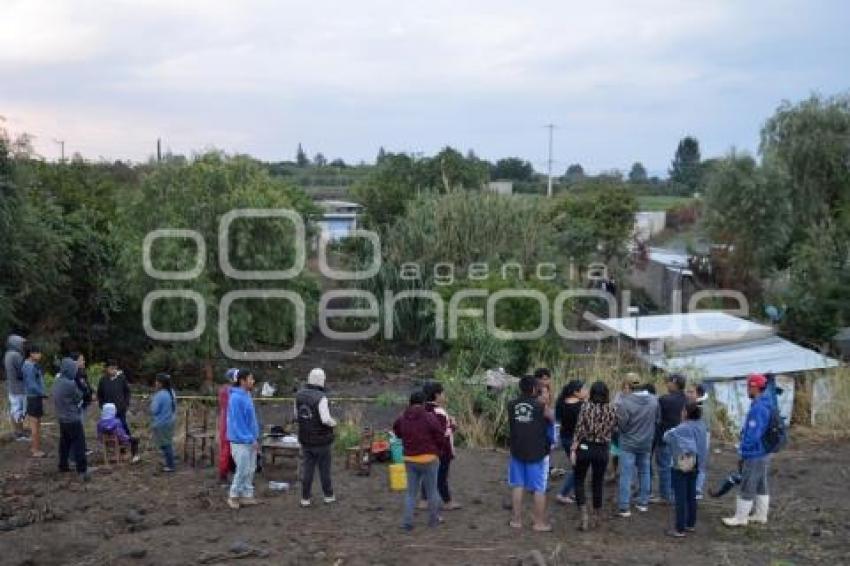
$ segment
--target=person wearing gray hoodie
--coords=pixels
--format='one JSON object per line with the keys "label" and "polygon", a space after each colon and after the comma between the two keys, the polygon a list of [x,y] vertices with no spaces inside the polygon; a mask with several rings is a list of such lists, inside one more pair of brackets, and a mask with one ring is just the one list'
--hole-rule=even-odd
{"label": "person wearing gray hoodie", "polygon": [[631,515],[630,504],[632,480],[636,468],[639,480],[639,490],[636,508],[641,512],[647,512],[651,488],[651,455],[655,432],[658,409],[658,402],[656,396],[650,394],[646,387],[641,384],[637,375],[627,385],[627,391],[621,396],[617,408],[621,469],[619,479],[618,507],[620,516],[625,518]]}
{"label": "person wearing gray hoodie", "polygon": [[4,373],[6,379],[10,410],[10,416],[16,440],[21,441],[29,440],[24,431],[24,422],[26,415],[26,393],[22,368],[24,360],[23,352],[25,340],[21,335],[11,334],[7,339],[4,357]]}
{"label": "person wearing gray hoodie", "polygon": [[76,378],[78,368],[77,362],[69,357],[62,359],[60,366],[60,374],[53,386],[52,391],[57,419],[59,423],[60,440],[59,445],[59,472],[69,472],[69,456],[73,453],[77,471],[85,482],[89,480],[87,468],[85,431],[83,427],[82,416],[83,395],[77,385]]}

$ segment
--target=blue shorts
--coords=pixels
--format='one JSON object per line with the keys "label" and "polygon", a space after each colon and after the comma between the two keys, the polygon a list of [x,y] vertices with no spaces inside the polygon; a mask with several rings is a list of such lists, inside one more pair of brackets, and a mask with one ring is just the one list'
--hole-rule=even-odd
{"label": "blue shorts", "polygon": [[548,480],[548,457],[535,462],[526,462],[518,460],[512,457],[509,462],[508,481],[510,487],[514,488],[521,487],[531,492],[541,493],[546,491]]}

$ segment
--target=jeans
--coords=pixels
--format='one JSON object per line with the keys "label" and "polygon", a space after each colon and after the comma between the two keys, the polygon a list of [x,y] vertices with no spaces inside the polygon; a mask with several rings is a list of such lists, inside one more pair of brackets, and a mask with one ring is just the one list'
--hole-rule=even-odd
{"label": "jeans", "polygon": [[256,452],[252,444],[231,443],[231,454],[236,464],[236,468],[231,485],[229,494],[230,498],[238,498],[242,497],[247,498],[253,497],[254,493],[253,480],[256,467]]}
{"label": "jeans", "polygon": [[412,529],[414,509],[421,486],[424,486],[427,495],[429,510],[429,526],[436,526],[439,522],[438,512],[440,503],[437,488],[437,479],[440,460],[436,459],[428,464],[405,462],[407,481],[407,491],[406,495],[403,522],[403,527]]}
{"label": "jeans", "polygon": [[636,469],[639,479],[639,491],[637,504],[644,507],[648,504],[651,488],[651,475],[650,470],[651,452],[633,452],[622,450],[620,455],[621,471],[620,469],[618,503],[620,511],[628,511],[630,506],[632,479]]}
{"label": "jeans", "polygon": [[742,479],[740,491],[740,495],[741,499],[749,501],[753,500],[756,495],[768,495],[768,456],[759,458],[743,460],[742,469]]}
{"label": "jeans", "polygon": [[[565,475],[564,482],[559,493],[563,497],[565,497],[573,491],[575,486],[575,473],[574,469],[570,469]],[[566,437],[562,437],[562,444],[567,456],[567,462],[570,462],[571,447],[573,439],[570,435]]]}
{"label": "jeans", "polygon": [[[440,458],[437,476],[437,487],[438,493],[443,502],[447,504],[452,501],[451,495],[448,483],[448,478],[452,459],[450,458]],[[427,492],[423,484],[421,491],[421,500],[428,500]]]}
{"label": "jeans", "polygon": [[670,448],[666,443],[663,442],[657,446],[655,453],[658,478],[658,496],[669,502],[673,500],[673,494],[671,484],[672,456]]}
{"label": "jeans", "polygon": [[175,458],[174,454],[173,445],[168,445],[160,446],[160,449],[163,456],[164,461],[164,465],[166,468],[173,469],[175,468]]}
{"label": "jeans", "polygon": [[331,453],[332,445],[327,445],[318,447],[302,447],[303,466],[302,489],[302,499],[309,500],[311,497],[312,486],[315,469],[318,466],[322,489],[325,497],[333,497],[333,490],[331,476]]}
{"label": "jeans", "polygon": [[711,433],[707,431],[706,440],[706,462],[701,462],[697,476],[697,483],[696,487],[697,495],[702,495],[705,493],[704,488],[707,476],[708,460],[711,448]]}
{"label": "jeans", "polygon": [[688,529],[692,529],[696,526],[697,514],[696,485],[697,477],[697,471],[685,472],[673,469],[671,472],[671,478],[672,486],[675,496],[675,531],[681,533]]}
{"label": "jeans", "polygon": [[85,473],[87,469],[86,446],[85,433],[82,422],[74,422],[70,423],[60,422],[59,425],[60,432],[59,451],[59,471],[69,471],[69,457],[72,452],[76,466],[76,471],[81,474]]}
{"label": "jeans", "polygon": [[609,443],[591,443],[587,442],[581,444],[589,446],[587,450],[583,450],[580,445],[577,451],[575,471],[575,485],[576,501],[579,506],[586,505],[585,482],[588,470],[592,468],[591,476],[593,505],[593,509],[601,509],[603,501],[603,492],[605,473],[608,464],[609,454]]}

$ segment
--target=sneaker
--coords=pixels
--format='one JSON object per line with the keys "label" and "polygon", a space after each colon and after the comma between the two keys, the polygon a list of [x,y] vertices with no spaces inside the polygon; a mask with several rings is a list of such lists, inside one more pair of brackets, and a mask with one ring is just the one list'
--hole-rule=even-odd
{"label": "sneaker", "polygon": [[311,500],[309,499],[301,499],[300,502],[300,506],[303,508],[310,507],[311,505]]}
{"label": "sneaker", "polygon": [[331,495],[333,496],[325,496],[323,500],[325,504],[332,504],[336,502],[336,500],[335,496]]}
{"label": "sneaker", "polygon": [[134,463],[139,463],[141,460],[141,456],[137,454],[138,455],[134,455],[131,460],[131,463],[136,464]]}
{"label": "sneaker", "polygon": [[641,513],[645,513],[648,512],[648,506],[642,505],[636,505],[636,510]]}
{"label": "sneaker", "polygon": [[233,498],[228,498],[227,500],[227,504],[231,509],[238,510],[240,507],[240,503],[237,499]]}
{"label": "sneaker", "polygon": [[665,533],[669,536],[673,538],[685,538],[686,536],[687,535],[683,532],[679,532],[674,530],[672,530]]}
{"label": "sneaker", "polygon": [[164,473],[171,473],[175,472],[175,468],[166,466],[165,466],[160,470]]}
{"label": "sneaker", "polygon": [[258,505],[260,502],[254,497],[243,497],[239,499],[239,504],[243,506],[251,506]]}
{"label": "sneaker", "polygon": [[42,451],[38,451],[36,452],[32,452],[31,454],[31,458],[38,459],[44,458],[46,457],[46,453]]}
{"label": "sneaker", "polygon": [[566,505],[574,504],[575,502],[574,498],[570,496],[563,496],[559,494],[560,495],[556,495],[556,501],[561,504]]}
{"label": "sneaker", "polygon": [[695,498],[697,499],[695,500],[703,500],[704,498],[704,494],[700,493],[701,494],[697,494]]}
{"label": "sneaker", "polygon": [[623,518],[627,518],[631,517],[631,513],[630,510],[622,510],[617,513],[619,517]]}
{"label": "sneaker", "polygon": [[463,506],[457,502],[451,501],[451,502],[444,504],[442,508],[444,510],[450,511],[462,509]]}
{"label": "sneaker", "polygon": [[686,527],[685,530],[687,532],[692,533],[696,532],[696,528],[694,527]]}
{"label": "sneaker", "polygon": [[94,452],[92,449],[88,449],[85,451],[85,455],[87,456],[91,456]]}
{"label": "sneaker", "polygon": [[20,436],[16,436],[15,440],[18,442],[30,442],[30,437],[25,435],[18,435]]}

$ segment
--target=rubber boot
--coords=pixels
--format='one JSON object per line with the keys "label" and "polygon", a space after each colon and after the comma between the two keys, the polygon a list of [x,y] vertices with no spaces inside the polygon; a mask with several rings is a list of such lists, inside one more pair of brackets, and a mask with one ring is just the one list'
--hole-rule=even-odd
{"label": "rubber boot", "polygon": [[586,505],[578,506],[580,514],[580,519],[579,530],[584,531],[589,531],[589,518],[588,511]]}
{"label": "rubber boot", "polygon": [[735,516],[730,518],[723,518],[722,520],[725,526],[731,527],[746,526],[748,523],[750,513],[753,507],[753,500],[746,501],[738,497],[736,500],[736,509]]}
{"label": "rubber boot", "polygon": [[756,495],[754,502],[754,507],[752,516],[749,517],[749,521],[754,523],[765,524],[768,522],[769,503],[770,499],[769,495]]}

